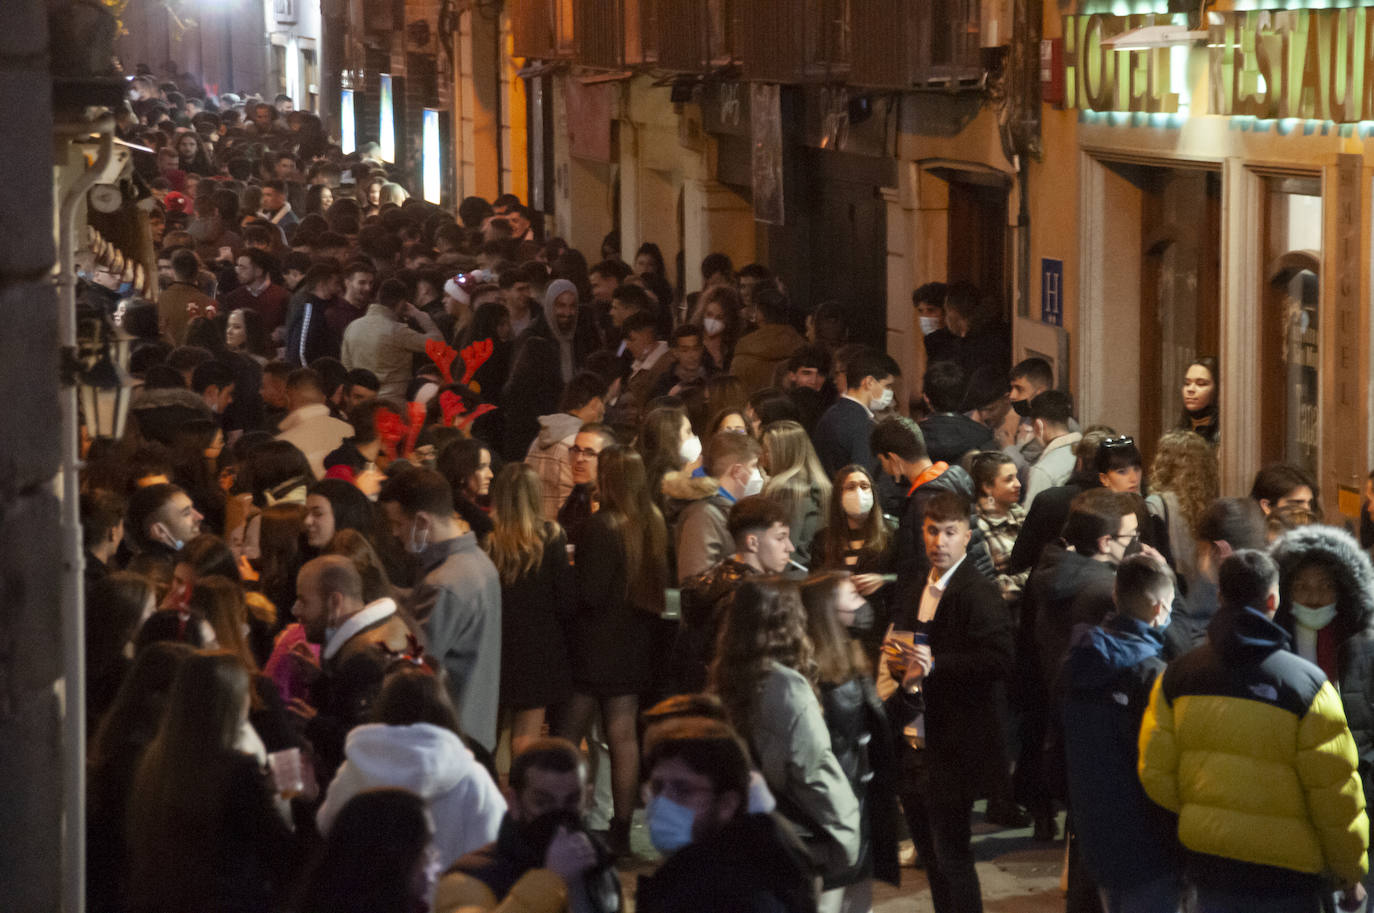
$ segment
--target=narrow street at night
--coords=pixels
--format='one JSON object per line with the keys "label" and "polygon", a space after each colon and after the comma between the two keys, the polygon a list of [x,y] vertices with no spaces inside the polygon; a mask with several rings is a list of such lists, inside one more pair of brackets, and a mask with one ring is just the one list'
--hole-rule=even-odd
{"label": "narrow street at night", "polygon": [[1369,908],[1374,691],[1374,0],[19,0],[0,1],[0,833],[0,913],[1358,913]]}

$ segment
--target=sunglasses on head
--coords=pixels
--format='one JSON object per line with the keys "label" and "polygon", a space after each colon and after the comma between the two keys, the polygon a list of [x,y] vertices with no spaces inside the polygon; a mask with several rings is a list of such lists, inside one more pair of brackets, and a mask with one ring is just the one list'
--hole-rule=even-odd
{"label": "sunglasses on head", "polygon": [[1132,437],[1124,435],[1105,438],[1099,446],[1105,449],[1113,449],[1133,447],[1135,443]]}

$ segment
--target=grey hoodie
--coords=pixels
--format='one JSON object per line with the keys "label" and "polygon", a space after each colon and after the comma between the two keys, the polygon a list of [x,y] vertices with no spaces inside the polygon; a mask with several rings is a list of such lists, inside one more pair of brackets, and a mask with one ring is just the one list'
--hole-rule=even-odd
{"label": "grey hoodie", "polygon": [[574,371],[574,343],[576,332],[575,322],[572,331],[566,334],[560,333],[554,311],[554,303],[560,295],[570,292],[577,296],[577,288],[570,280],[558,279],[550,283],[545,292],[543,303],[543,311],[551,339],[558,345],[560,354],[560,373],[565,383],[572,378]]}

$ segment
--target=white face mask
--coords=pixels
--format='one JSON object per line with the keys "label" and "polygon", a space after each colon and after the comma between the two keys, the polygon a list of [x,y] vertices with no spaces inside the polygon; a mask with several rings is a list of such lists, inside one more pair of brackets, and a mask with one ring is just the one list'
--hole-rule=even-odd
{"label": "white face mask", "polygon": [[744,494],[747,497],[759,494],[763,490],[764,480],[761,470],[756,466],[752,471],[745,485]]}
{"label": "white face mask", "polygon": [[1295,603],[1292,606],[1292,612],[1297,623],[1310,630],[1321,630],[1332,622],[1336,616],[1337,608],[1335,603],[1317,607],[1310,607]]}
{"label": "white face mask", "polygon": [[423,531],[418,531],[418,518],[413,522],[408,544],[408,548],[412,553],[417,554],[422,553],[428,545],[429,533],[428,527],[424,528]]}
{"label": "white face mask", "polygon": [[705,317],[703,320],[703,327],[707,336],[716,336],[722,333],[725,327],[724,323],[719,319],[712,317]]}
{"label": "white face mask", "polygon": [[842,505],[847,515],[852,518],[857,519],[868,516],[871,511],[874,501],[872,490],[862,489],[851,489],[842,494]]}
{"label": "white face mask", "polygon": [[692,435],[681,443],[679,454],[684,463],[690,464],[698,459],[702,453],[702,445],[698,436]]}
{"label": "white face mask", "polygon": [[918,317],[919,326],[923,335],[928,335],[941,328],[941,322],[938,317]]}
{"label": "white face mask", "polygon": [[879,411],[888,408],[892,403],[894,399],[894,391],[890,388],[884,388],[881,394],[880,394],[871,401],[870,407],[871,411]]}

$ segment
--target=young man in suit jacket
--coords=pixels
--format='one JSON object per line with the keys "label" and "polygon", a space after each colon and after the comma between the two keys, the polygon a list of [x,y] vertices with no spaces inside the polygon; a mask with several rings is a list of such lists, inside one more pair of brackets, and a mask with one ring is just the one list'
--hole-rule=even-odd
{"label": "young man in suit jacket", "polygon": [[906,746],[901,799],[913,839],[926,866],[936,913],[980,913],[983,904],[971,844],[971,813],[974,800],[997,787],[1004,757],[997,700],[997,684],[1010,676],[1013,664],[1012,620],[997,588],[966,556],[971,536],[968,499],[953,491],[940,491],[925,504],[922,533],[931,571],[918,599],[888,633],[878,685],[894,723],[904,729]]}

